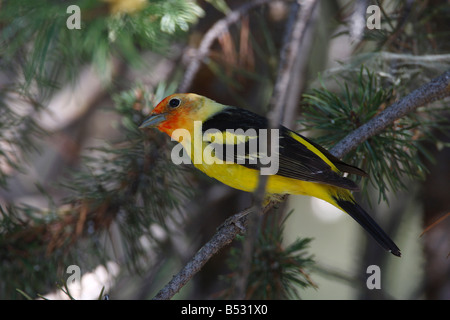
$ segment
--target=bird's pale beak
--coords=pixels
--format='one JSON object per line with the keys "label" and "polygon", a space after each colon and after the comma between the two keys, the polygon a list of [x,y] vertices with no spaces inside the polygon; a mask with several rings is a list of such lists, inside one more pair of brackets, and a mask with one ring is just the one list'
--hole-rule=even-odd
{"label": "bird's pale beak", "polygon": [[145,128],[149,128],[158,126],[160,123],[166,120],[166,114],[164,113],[160,113],[162,114],[152,114],[146,119],[143,122],[139,127],[140,129]]}

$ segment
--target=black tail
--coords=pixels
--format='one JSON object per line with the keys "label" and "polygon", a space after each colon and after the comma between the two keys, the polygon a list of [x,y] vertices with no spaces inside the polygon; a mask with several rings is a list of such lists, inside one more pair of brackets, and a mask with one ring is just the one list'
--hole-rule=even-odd
{"label": "black tail", "polygon": [[396,245],[374,220],[370,217],[368,213],[356,203],[352,201],[345,200],[334,198],[338,205],[346,212],[364,228],[384,249],[399,257],[401,256],[400,249]]}

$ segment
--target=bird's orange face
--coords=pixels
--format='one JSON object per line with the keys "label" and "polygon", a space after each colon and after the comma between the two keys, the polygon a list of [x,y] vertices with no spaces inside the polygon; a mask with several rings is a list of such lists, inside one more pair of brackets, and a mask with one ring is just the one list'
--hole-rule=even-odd
{"label": "bird's orange face", "polygon": [[193,117],[203,105],[203,97],[193,94],[173,94],[162,100],[152,111],[149,116],[140,126],[140,128],[145,128],[156,127],[161,131],[166,133],[170,136],[174,130],[179,128],[190,129],[193,125]]}

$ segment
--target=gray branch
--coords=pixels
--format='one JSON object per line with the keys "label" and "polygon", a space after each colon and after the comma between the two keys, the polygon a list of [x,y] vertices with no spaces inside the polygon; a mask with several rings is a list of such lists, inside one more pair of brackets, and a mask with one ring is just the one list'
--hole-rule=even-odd
{"label": "gray branch", "polygon": [[247,223],[247,216],[248,210],[245,210],[234,215],[219,227],[214,235],[194,256],[172,279],[166,286],[157,293],[153,300],[167,300],[172,298],[197,272],[201,270],[208,260],[220,250],[227,245],[230,244],[239,233],[245,232]]}
{"label": "gray branch", "polygon": [[330,151],[336,157],[341,158],[350,151],[352,150],[372,136],[376,135],[382,131],[396,120],[415,110],[419,107],[424,105],[444,98],[450,95],[450,71],[447,71],[440,76],[432,80],[428,83],[415,90],[403,98],[393,104],[387,108],[377,116],[355,130],[348,135],[334,146]]}

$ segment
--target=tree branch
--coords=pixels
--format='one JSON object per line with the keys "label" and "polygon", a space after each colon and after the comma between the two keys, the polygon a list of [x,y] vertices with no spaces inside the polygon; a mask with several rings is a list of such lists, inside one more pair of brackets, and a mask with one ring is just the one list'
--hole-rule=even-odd
{"label": "tree branch", "polygon": [[231,220],[227,220],[219,227],[214,235],[194,256],[181,270],[178,274],[176,274],[168,284],[162,289],[158,293],[152,300],[167,300],[171,298],[204,266],[209,259],[221,249],[232,242],[236,236],[244,230],[247,223],[247,210],[243,210],[230,218],[234,218],[237,217],[236,221],[230,223]]}
{"label": "tree branch", "polygon": [[336,157],[341,158],[346,154],[371,137],[379,133],[396,120],[415,110],[419,107],[424,105],[444,98],[450,95],[450,70],[444,73],[440,76],[432,80],[428,83],[415,90],[400,100],[396,102],[384,110],[376,117],[372,119],[352,132],[334,146],[330,151]]}
{"label": "tree branch", "polygon": [[205,34],[193,58],[188,65],[185,72],[184,77],[180,83],[177,92],[187,92],[191,86],[192,82],[200,67],[202,61],[206,58],[209,53],[210,48],[216,39],[222,35],[226,30],[227,32],[229,26],[237,22],[245,14],[252,9],[270,2],[272,0],[255,0],[245,4],[232,11],[225,17],[216,22]]}

